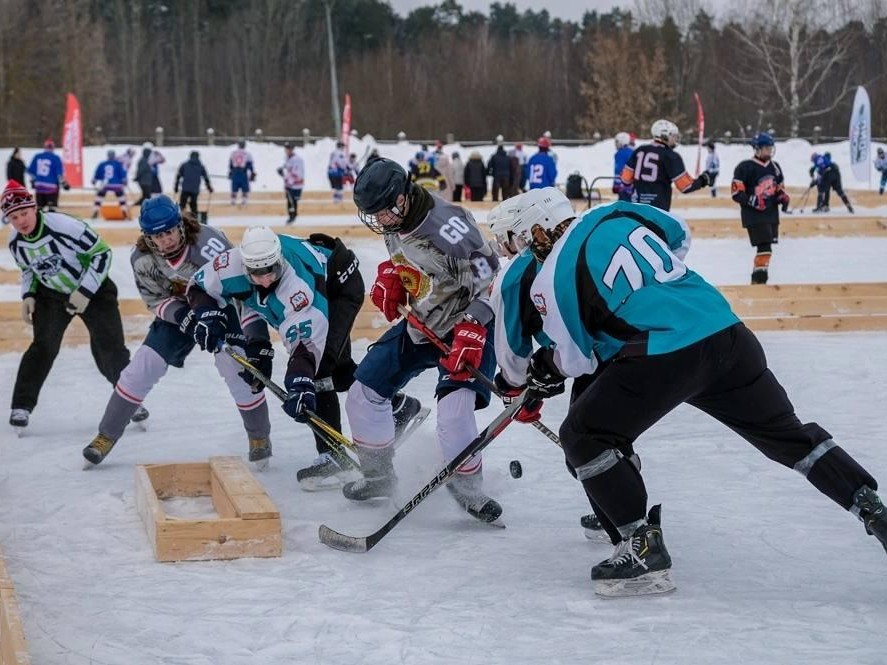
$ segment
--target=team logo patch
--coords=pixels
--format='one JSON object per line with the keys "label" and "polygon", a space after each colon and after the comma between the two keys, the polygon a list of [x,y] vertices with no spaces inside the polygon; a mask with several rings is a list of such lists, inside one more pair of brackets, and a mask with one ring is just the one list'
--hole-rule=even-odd
{"label": "team logo patch", "polygon": [[539,313],[543,316],[547,314],[547,307],[546,302],[544,297],[541,293],[537,293],[532,295],[532,300],[535,307]]}
{"label": "team logo patch", "polygon": [[215,271],[219,271],[229,266],[229,254],[225,252],[216,256],[213,261],[213,267]]}
{"label": "team logo patch", "polygon": [[41,257],[36,260],[31,266],[34,271],[38,273],[43,277],[48,278],[56,275],[62,270],[62,257],[57,255],[50,255],[52,256]]}
{"label": "team logo patch", "polygon": [[306,294],[302,291],[299,291],[292,296],[291,295],[290,302],[292,307],[294,311],[298,312],[305,308],[309,304],[309,300]]}
{"label": "team logo patch", "polygon": [[432,289],[432,282],[430,277],[417,268],[410,264],[404,255],[400,251],[390,258],[395,265],[402,283],[406,291],[417,301],[421,301],[429,295]]}

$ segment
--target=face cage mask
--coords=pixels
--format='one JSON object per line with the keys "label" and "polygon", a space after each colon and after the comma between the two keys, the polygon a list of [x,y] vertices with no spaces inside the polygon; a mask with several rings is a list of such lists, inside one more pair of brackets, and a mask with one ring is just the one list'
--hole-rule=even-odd
{"label": "face cage mask", "polygon": [[[405,216],[396,205],[388,209],[384,209],[376,213],[368,213],[362,210],[358,209],[358,215],[363,224],[372,231],[378,235],[397,233],[403,228],[405,220]],[[378,218],[380,213],[389,212],[394,216],[399,218],[399,222],[388,224],[382,224]]]}
{"label": "face cage mask", "polygon": [[164,259],[173,259],[179,256],[185,247],[185,233],[183,223],[180,221],[178,225],[167,232],[178,231],[179,235],[179,241],[174,248],[163,251],[161,251],[156,243],[153,239],[153,235],[161,235],[159,234],[143,234],[147,244],[152,253]]}
{"label": "face cage mask", "polygon": [[493,234],[493,238],[494,248],[500,257],[505,258],[512,258],[518,255],[522,251],[518,249],[513,232],[509,230],[502,233]]}

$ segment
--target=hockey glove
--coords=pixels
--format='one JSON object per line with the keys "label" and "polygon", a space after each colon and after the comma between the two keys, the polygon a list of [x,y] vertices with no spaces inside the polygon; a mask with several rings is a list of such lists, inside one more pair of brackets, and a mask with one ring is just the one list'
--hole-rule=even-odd
{"label": "hockey glove", "polygon": [[221,347],[225,339],[227,328],[227,318],[224,311],[215,308],[205,307],[194,308],[194,316],[196,320],[194,327],[194,340],[201,349],[215,354]]}
{"label": "hockey glove", "polygon": [[378,265],[377,277],[370,291],[370,296],[373,303],[384,315],[387,321],[391,322],[399,318],[398,306],[407,304],[407,293],[404,287],[397,269],[390,259]]}
{"label": "hockey glove", "polygon": [[307,411],[316,411],[316,398],[314,380],[307,376],[288,376],[285,380],[287,395],[282,407],[287,414],[298,422],[305,423],[309,421]]}
{"label": "hockey glove", "polygon": [[284,169],[283,167],[279,167],[277,170],[278,175],[283,176],[284,176]]}
{"label": "hockey glove", "polygon": [[466,366],[479,368],[481,363],[487,334],[486,328],[480,324],[463,320],[454,327],[454,335],[449,354],[439,362],[450,374],[450,379],[457,381],[465,381],[472,377]]}
{"label": "hockey glove", "polygon": [[[536,399],[527,399],[513,419],[523,423],[532,423],[540,420],[541,416],[542,400]],[[523,392],[523,388],[511,386],[504,378],[501,372],[495,374],[494,381],[501,400],[506,407],[512,404],[515,399]]]}
{"label": "hockey glove", "polygon": [[[245,351],[247,357],[250,363],[262,374],[266,377],[271,377],[273,366],[274,351],[269,340],[259,338],[250,341],[246,344]],[[238,375],[250,386],[253,393],[256,394],[263,392],[265,385],[245,369]]]}
{"label": "hockey glove", "polygon": [[67,304],[66,302],[66,310],[71,316],[83,314],[90,302],[89,298],[78,291],[75,291],[70,294]]}
{"label": "hockey glove", "polygon": [[61,183],[63,190],[68,191],[72,188],[71,187],[69,183],[65,180],[64,179]]}
{"label": "hockey glove", "polygon": [[787,212],[790,201],[791,200],[789,194],[785,190],[781,190],[777,196],[777,201],[781,206],[782,212]]}
{"label": "hockey glove", "polygon": [[196,324],[196,320],[193,311],[186,307],[182,307],[175,315],[175,318],[178,324],[180,332],[189,338],[194,339],[194,328]]}
{"label": "hockey glove", "polygon": [[21,307],[21,314],[24,322],[29,325],[33,325],[33,317],[36,305],[35,297],[31,295],[26,295],[23,300]]}
{"label": "hockey glove", "polygon": [[531,357],[527,375],[528,397],[534,399],[546,399],[563,393],[565,389],[565,378],[556,367],[553,360],[553,351],[549,348],[539,348]]}

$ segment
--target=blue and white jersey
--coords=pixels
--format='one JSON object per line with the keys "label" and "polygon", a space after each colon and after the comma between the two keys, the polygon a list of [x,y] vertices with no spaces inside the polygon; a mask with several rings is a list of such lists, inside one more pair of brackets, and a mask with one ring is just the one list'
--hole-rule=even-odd
{"label": "blue and white jersey", "polygon": [[614,174],[616,178],[620,178],[623,168],[635,150],[629,145],[625,145],[618,149],[614,154]]}
{"label": "blue and white jersey", "polygon": [[529,189],[549,187],[554,187],[557,175],[557,169],[555,159],[547,152],[541,151],[530,157],[527,163],[528,175],[528,185]]}
{"label": "blue and white jersey", "polygon": [[56,154],[51,151],[46,150],[35,155],[30,163],[28,167],[28,173],[33,183],[36,193],[53,193],[58,192],[60,182],[64,181],[64,171],[62,161]]}
{"label": "blue and white jersey", "polygon": [[329,307],[326,292],[326,269],[328,253],[304,240],[288,236],[280,235],[284,268],[283,275],[271,291],[262,288],[253,283],[245,273],[239,248],[233,248],[220,254],[193,275],[192,281],[217,301],[220,308],[235,300],[242,302],[241,324],[245,328],[259,316],[278,331],[289,354],[301,343],[315,358],[315,369],[319,364],[325,347],[328,330]]}
{"label": "blue and white jersey", "polygon": [[492,289],[490,303],[495,315],[495,326],[494,345],[497,362],[506,381],[513,386],[524,386],[530,357],[534,349],[533,342],[541,346],[550,346],[551,342],[542,329],[542,320],[538,311],[534,308],[530,295],[532,284],[541,266],[529,251],[515,256],[499,273]]}
{"label": "blue and white jersey", "polygon": [[116,159],[102,161],[97,167],[93,176],[93,184],[99,184],[104,187],[121,189],[125,186],[127,179],[127,173],[122,164]]}
{"label": "blue and white jersey", "polygon": [[689,247],[689,234],[685,223],[669,213],[651,206],[620,201],[590,210],[572,223],[564,235],[554,246],[533,283],[531,297],[542,318],[544,331],[556,345],[556,362],[566,376],[576,376],[593,370],[597,359],[604,361],[616,356],[659,355],[682,349],[738,322],[738,318],[720,293],[682,262]]}
{"label": "blue and white jersey", "polygon": [[232,151],[229,160],[229,173],[231,177],[236,176],[250,176],[255,173],[253,157],[250,152],[245,149],[238,147]]}

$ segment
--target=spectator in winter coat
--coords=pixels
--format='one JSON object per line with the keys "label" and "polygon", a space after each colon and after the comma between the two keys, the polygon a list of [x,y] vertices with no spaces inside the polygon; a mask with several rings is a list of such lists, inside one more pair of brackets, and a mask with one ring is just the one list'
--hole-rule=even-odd
{"label": "spectator in winter coat", "polygon": [[877,156],[874,162],[875,169],[880,172],[879,195],[883,195],[885,190],[885,186],[887,186],[887,157],[883,148],[877,148]]}
{"label": "spectator in winter coat", "polygon": [[24,162],[21,158],[20,148],[16,147],[13,150],[7,165],[6,176],[8,181],[13,180],[20,183],[25,182],[25,173],[26,167]]}
{"label": "spectator in winter coat", "polygon": [[452,180],[453,184],[452,199],[453,202],[461,202],[463,189],[465,182],[464,164],[460,156],[459,152],[455,151],[452,153],[451,164]]}
{"label": "spectator in winter coat", "polygon": [[214,191],[205,168],[200,160],[198,151],[191,151],[189,159],[181,164],[177,173],[174,188],[175,193],[181,192],[179,205],[182,209],[187,205],[194,216],[198,218],[197,203],[201,180],[203,180],[209,193]]}
{"label": "spectator in winter coat", "polygon": [[530,189],[549,187],[554,187],[557,175],[557,169],[555,161],[550,153],[551,141],[545,136],[539,138],[537,142],[538,152],[529,159],[528,164],[528,180]]}
{"label": "spectator in winter coat", "polygon": [[152,148],[148,147],[143,147],[142,156],[137,165],[135,179],[142,191],[142,196],[136,204],[141,206],[144,201],[151,199],[154,182],[154,174],[150,161],[152,154]]}
{"label": "spectator in winter coat", "polygon": [[479,151],[471,151],[468,161],[464,169],[464,177],[465,185],[470,191],[471,197],[471,201],[482,201],[486,195],[487,189],[487,170]]}
{"label": "spectator in winter coat", "polygon": [[496,151],[491,157],[487,166],[488,173],[492,178],[492,199],[494,202],[499,200],[500,188],[502,193],[502,200],[508,198],[511,187],[512,172],[511,171],[511,162],[502,145],[499,145]]}

